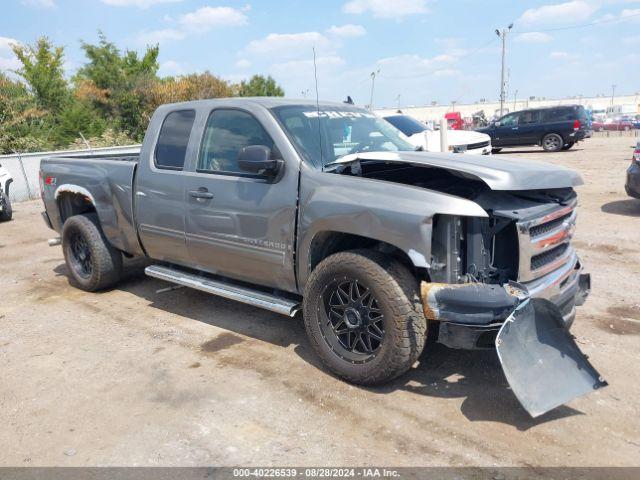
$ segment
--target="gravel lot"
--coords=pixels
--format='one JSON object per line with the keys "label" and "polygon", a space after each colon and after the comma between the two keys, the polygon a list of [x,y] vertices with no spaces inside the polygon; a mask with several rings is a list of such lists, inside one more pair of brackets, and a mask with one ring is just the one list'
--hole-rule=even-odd
{"label": "gravel lot", "polygon": [[506,153],[510,156],[548,161],[578,169],[583,175],[576,243],[593,281],[593,295],[579,311],[573,331],[583,349],[611,386],[532,420],[509,391],[494,352],[461,352],[431,345],[411,372],[384,388],[360,389],[329,376],[320,368],[306,340],[301,318],[288,318],[187,289],[156,293],[169,284],[143,277],[135,268],[118,289],[98,294],[84,293],[69,286],[60,247],[47,247],[46,240],[54,235],[40,219],[40,201],[15,204],[14,221],[0,226],[0,466],[208,465],[491,466],[640,466],[640,383],[637,374],[640,361],[640,248],[640,202],[626,197],[622,185],[631,154],[632,139],[597,137],[568,152],[548,155],[536,148]]}

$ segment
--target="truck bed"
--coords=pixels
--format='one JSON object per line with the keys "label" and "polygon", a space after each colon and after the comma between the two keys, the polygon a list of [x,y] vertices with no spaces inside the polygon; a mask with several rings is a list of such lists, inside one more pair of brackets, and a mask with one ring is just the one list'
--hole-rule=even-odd
{"label": "truck bed", "polygon": [[133,255],[142,255],[143,251],[137,237],[134,220],[133,187],[139,156],[134,154],[113,154],[109,155],[100,155],[56,156],[43,159],[40,167],[42,179],[50,179],[43,184],[43,201],[53,228],[60,233],[64,219],[64,207],[61,213],[61,200],[68,196],[80,196],[95,205],[95,209],[106,237],[116,248]]}

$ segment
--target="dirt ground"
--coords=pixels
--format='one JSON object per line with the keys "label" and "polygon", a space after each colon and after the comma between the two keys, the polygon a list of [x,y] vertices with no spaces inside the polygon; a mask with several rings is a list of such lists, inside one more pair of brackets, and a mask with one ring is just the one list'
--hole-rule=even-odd
{"label": "dirt ground", "polygon": [[494,352],[462,352],[429,345],[419,363],[406,375],[386,387],[368,389],[351,386],[322,371],[305,338],[301,318],[288,318],[187,289],[157,293],[169,285],[134,273],[115,290],[97,294],[87,294],[68,285],[61,247],[48,247],[45,240],[56,235],[43,225],[40,201],[15,204],[14,221],[0,225],[0,466],[168,466],[172,465],[405,466],[587,466],[640,465],[640,384],[637,373],[640,362],[640,202],[626,197],[622,181],[631,156],[630,138],[595,138],[566,153],[546,154],[537,148],[508,152],[509,156],[547,161],[577,169],[583,174],[576,244],[593,281],[592,295],[580,312],[572,330],[580,345],[611,386],[533,420],[525,413],[507,386]]}

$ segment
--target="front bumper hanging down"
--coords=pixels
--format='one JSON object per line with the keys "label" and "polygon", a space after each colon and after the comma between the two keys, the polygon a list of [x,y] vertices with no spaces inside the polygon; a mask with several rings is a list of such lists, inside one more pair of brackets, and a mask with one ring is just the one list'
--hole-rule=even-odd
{"label": "front bumper hanging down", "polygon": [[[526,287],[513,282],[504,286],[474,283],[450,285],[423,282],[420,289],[426,318],[440,323],[438,341],[454,348],[473,348],[495,346],[499,359],[507,380],[518,400],[532,417],[537,417],[577,397],[606,386],[607,382],[598,373],[578,347],[568,329],[568,325],[557,305],[547,299],[530,297]],[[583,304],[590,286],[588,275],[581,275],[575,304]]]}

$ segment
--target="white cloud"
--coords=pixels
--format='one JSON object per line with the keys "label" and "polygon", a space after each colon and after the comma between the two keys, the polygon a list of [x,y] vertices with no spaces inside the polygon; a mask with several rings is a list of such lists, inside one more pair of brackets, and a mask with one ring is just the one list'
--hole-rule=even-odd
{"label": "white cloud", "polygon": [[242,11],[231,7],[202,7],[195,11],[187,14],[182,15],[179,19],[179,23],[186,29],[197,32],[205,32],[210,30],[215,27],[221,26],[225,27],[230,26],[242,26],[248,24],[248,18]]}
{"label": "white cloud", "polygon": [[541,32],[526,32],[528,33],[523,33],[516,36],[515,39],[516,42],[525,43],[548,43],[552,41],[551,35]]}
{"label": "white cloud", "polygon": [[433,72],[432,75],[435,77],[447,77],[461,75],[461,71],[454,69],[441,69]]}
{"label": "white cloud", "polygon": [[245,69],[251,67],[252,63],[248,60],[243,58],[241,59],[239,59],[235,64],[236,67],[238,68]]}
{"label": "white cloud", "polygon": [[[183,40],[188,34],[197,33],[205,33],[216,27],[222,27],[241,26],[246,25],[248,21],[247,16],[242,12],[250,10],[248,5],[239,10],[229,7],[203,7],[195,11],[180,16],[177,21],[178,25],[156,30],[145,30],[138,33],[135,37],[136,42],[143,45],[156,44],[162,44],[170,41]],[[175,22],[172,17],[165,15],[164,21],[168,23]],[[123,2],[132,0],[102,0],[110,2]],[[135,0],[139,2],[146,1],[159,1],[157,0]]]}
{"label": "white cloud", "polygon": [[26,6],[38,8],[52,8],[56,6],[54,0],[22,0],[21,3]]}
{"label": "white cloud", "polygon": [[570,58],[570,57],[569,53],[562,51],[554,51],[550,53],[549,57],[556,60],[565,60]]}
{"label": "white cloud", "polygon": [[453,63],[457,60],[455,56],[443,54],[428,58],[422,57],[420,55],[412,54],[404,54],[397,56],[384,58],[379,60],[378,64],[385,72],[390,73],[398,71],[398,69],[404,70],[408,69],[415,70],[419,70],[427,68],[432,68],[440,65]]}
{"label": "white cloud", "polygon": [[538,24],[574,24],[588,19],[600,8],[596,3],[579,0],[574,0],[565,3],[546,5],[526,10],[516,23],[529,25]]}
{"label": "white cloud", "polygon": [[632,36],[626,37],[622,39],[622,43],[632,45],[636,44],[640,44],[640,35],[634,35],[636,36]]}
{"label": "white cloud", "polygon": [[[314,65],[312,59],[308,60],[294,60],[273,65],[270,70],[273,74],[287,76],[295,75],[300,76],[308,76],[309,72],[313,72]],[[326,72],[345,65],[345,60],[339,56],[335,55],[330,56],[321,56],[316,59],[317,70]]]}
{"label": "white cloud", "polygon": [[620,13],[620,18],[623,20],[629,19],[636,16],[635,20],[640,20],[640,9],[625,9]]}
{"label": "white cloud", "polygon": [[357,37],[366,35],[366,30],[363,26],[359,25],[351,24],[347,24],[340,26],[332,26],[326,31],[331,35],[338,37]]}
{"label": "white cloud", "polygon": [[12,51],[11,46],[19,43],[18,41],[12,38],[0,36],[0,71],[10,70],[14,70],[19,69],[21,65],[19,61],[15,56]]}
{"label": "white cloud", "polygon": [[399,19],[411,15],[428,13],[426,5],[428,0],[351,0],[343,5],[343,12],[353,14],[362,14],[366,12],[371,12],[374,17],[383,18],[395,18]]}
{"label": "white cloud", "polygon": [[105,4],[112,6],[125,7],[136,7],[145,9],[157,4],[176,3],[184,0],[100,0]]}
{"label": "white cloud", "polygon": [[245,48],[245,53],[256,55],[267,55],[280,58],[289,59],[303,57],[312,58],[312,48],[315,47],[317,52],[326,52],[332,50],[332,45],[329,39],[322,34],[317,32],[302,32],[291,34],[281,34],[273,33],[268,35],[263,39],[251,41]]}
{"label": "white cloud", "polygon": [[162,44],[170,41],[181,40],[185,38],[185,33],[179,30],[168,28],[159,30],[145,31],[141,32],[136,35],[136,42],[143,45],[149,45]]}

